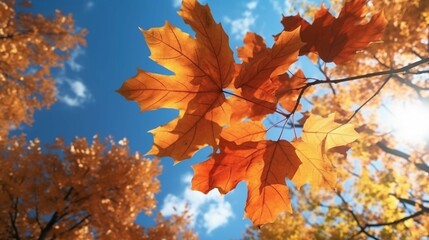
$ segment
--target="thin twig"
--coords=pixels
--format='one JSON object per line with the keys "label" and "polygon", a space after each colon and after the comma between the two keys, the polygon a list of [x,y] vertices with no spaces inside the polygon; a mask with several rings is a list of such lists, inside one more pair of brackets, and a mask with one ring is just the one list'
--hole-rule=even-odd
{"label": "thin twig", "polygon": [[376,96],[377,96],[387,83],[391,78],[391,75],[389,75],[384,81],[374,94],[369,98],[361,105],[355,110],[351,117],[347,120],[345,121],[348,122],[352,120],[360,110]]}
{"label": "thin twig", "polygon": [[307,83],[304,87],[295,90],[301,90],[297,98],[296,104],[290,114],[290,115],[294,113],[297,109],[299,105],[300,101],[304,94],[307,89],[313,86],[320,84],[324,84],[335,83],[335,84],[353,81],[362,79],[375,77],[379,76],[388,75],[390,76],[397,73],[405,72],[413,68],[418,66],[429,62],[429,58],[425,58],[420,60],[400,68],[396,69],[392,69],[384,71],[377,72],[360,75],[351,77],[337,79],[328,81],[320,80],[316,80],[312,82]]}

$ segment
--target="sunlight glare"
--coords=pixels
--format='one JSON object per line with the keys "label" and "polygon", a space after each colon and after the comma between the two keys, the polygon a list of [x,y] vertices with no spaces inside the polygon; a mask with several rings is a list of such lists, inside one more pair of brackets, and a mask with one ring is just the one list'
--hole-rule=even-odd
{"label": "sunlight glare", "polygon": [[420,102],[405,102],[407,103],[401,102],[403,103],[394,103],[390,109],[391,115],[387,118],[394,132],[393,133],[396,138],[400,141],[405,141],[409,143],[416,143],[427,140],[429,139],[429,106],[426,105]]}

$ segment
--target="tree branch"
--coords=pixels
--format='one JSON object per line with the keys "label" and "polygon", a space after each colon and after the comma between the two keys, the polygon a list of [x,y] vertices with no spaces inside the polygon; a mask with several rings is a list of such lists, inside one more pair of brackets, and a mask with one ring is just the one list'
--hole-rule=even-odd
{"label": "tree branch", "polygon": [[56,223],[57,223],[58,218],[58,214],[59,213],[55,212],[54,213],[51,217],[51,218],[48,223],[42,230],[38,239],[39,240],[45,240],[48,234]]}
{"label": "tree branch", "polygon": [[349,205],[340,192],[336,191],[335,190],[336,195],[340,198],[343,204],[347,207],[347,211],[352,215],[352,217],[355,221],[357,225],[360,229],[360,231],[353,236],[356,236],[360,234],[360,233],[364,233],[367,237],[378,240],[380,239],[376,237],[366,231],[366,226],[362,226],[357,216],[354,212],[349,206]]}
{"label": "tree branch", "polygon": [[367,227],[376,227],[387,226],[399,224],[399,223],[407,221],[409,219],[411,219],[419,216],[425,213],[425,211],[421,210],[415,213],[400,219],[395,220],[395,221],[383,223],[369,224],[364,225]]}
{"label": "tree branch", "polygon": [[314,86],[320,84],[329,84],[334,83],[336,84],[346,82],[363,79],[365,78],[369,78],[386,75],[392,75],[394,74],[408,71],[413,68],[418,66],[429,62],[429,57],[428,57],[415,62],[400,68],[396,69],[392,69],[384,71],[377,72],[360,75],[351,77],[344,78],[331,80],[328,81],[324,80],[316,80],[312,82],[308,83],[303,87],[299,89],[293,89],[296,90],[301,90],[297,98],[296,103],[293,109],[289,115],[292,115],[297,109],[299,105],[300,101],[304,94],[306,90],[312,86]]}
{"label": "tree branch", "polygon": [[381,142],[377,142],[376,145],[378,147],[382,150],[387,153],[401,158],[405,160],[410,163],[412,163],[414,164],[416,168],[425,172],[429,174],[429,165],[423,162],[418,163],[414,163],[410,160],[410,155],[401,151],[389,147],[384,143],[380,141]]}
{"label": "tree branch", "polygon": [[376,143],[377,148],[378,147],[385,152],[392,155],[402,158],[408,162],[412,162],[409,160],[410,156],[410,155],[401,151],[388,147],[384,142],[383,142],[380,141]]}
{"label": "tree branch", "polygon": [[[429,62],[429,57],[428,57],[415,62],[400,68],[396,69],[392,69],[384,71],[377,72],[361,75],[350,77],[340,79],[330,80],[331,83],[339,83],[368,78],[386,75],[391,75],[407,71],[418,66]],[[325,83],[325,84],[329,82],[318,80],[315,81],[308,84],[315,85]]]}
{"label": "tree branch", "polygon": [[85,223],[83,222],[91,217],[91,215],[89,214],[83,218],[78,222],[62,233],[70,232],[77,228],[78,227],[83,223]]}
{"label": "tree branch", "polygon": [[376,96],[378,95],[387,83],[391,78],[391,76],[390,74],[377,90],[373,95],[369,98],[361,105],[356,109],[352,115],[346,122],[348,122],[355,117],[358,112],[368,103]]}
{"label": "tree branch", "polygon": [[13,213],[9,212],[9,216],[11,223],[12,228],[13,230],[12,234],[15,239],[19,240],[21,239],[20,236],[19,231],[16,225],[16,221],[18,214],[18,200],[16,197],[13,202],[13,208],[14,212]]}
{"label": "tree branch", "polygon": [[367,227],[377,227],[394,225],[407,221],[407,220],[415,218],[423,214],[429,213],[429,208],[426,207],[421,204],[416,202],[416,201],[409,199],[401,198],[394,194],[390,194],[392,195],[400,201],[401,203],[410,205],[414,206],[419,205],[419,207],[422,209],[408,216],[398,219],[394,221],[383,223],[370,224],[366,224]]}

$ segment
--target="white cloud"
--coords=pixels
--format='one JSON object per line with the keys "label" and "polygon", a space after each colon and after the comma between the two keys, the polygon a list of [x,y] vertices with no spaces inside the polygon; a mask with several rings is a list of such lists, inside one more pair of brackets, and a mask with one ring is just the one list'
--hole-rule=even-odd
{"label": "white cloud", "polygon": [[173,7],[177,8],[181,6],[182,0],[173,0]]}
{"label": "white cloud", "polygon": [[66,61],[67,65],[71,68],[71,70],[78,72],[79,71],[83,68],[82,65],[81,65],[76,61],[78,57],[85,54],[85,52],[82,47],[78,46],[70,53],[70,58]]}
{"label": "white cloud", "polygon": [[87,91],[86,87],[82,82],[78,81],[73,81],[75,82],[70,82],[69,84],[72,89],[73,93],[78,97],[83,98],[87,95]]}
{"label": "white cloud", "polygon": [[185,189],[183,193],[178,196],[171,194],[169,194],[165,197],[161,211],[164,216],[168,216],[182,212],[187,209],[191,217],[191,226],[200,225],[209,233],[218,228],[227,224],[228,220],[234,216],[231,205],[229,202],[224,199],[217,190],[213,190],[206,195],[200,192],[191,190],[190,187],[190,183],[192,176],[191,174],[187,174],[182,178],[182,182],[185,183]]}
{"label": "white cloud", "polygon": [[289,0],[284,0],[281,4],[281,1],[279,0],[270,0],[270,2],[273,7],[274,11],[275,11],[280,15],[286,15],[284,16],[292,15],[296,14],[297,10],[295,6],[291,3],[293,2]]}
{"label": "white cloud", "polygon": [[229,203],[229,202],[222,201],[217,204],[210,204],[209,207],[208,211],[203,215],[204,222],[204,226],[207,230],[207,234],[211,232],[217,228],[227,224],[229,218],[233,216],[233,212]]}
{"label": "white cloud", "polygon": [[252,10],[256,8],[258,3],[257,1],[254,1],[250,2],[246,5],[247,9]]}
{"label": "white cloud", "polygon": [[96,4],[92,1],[88,1],[85,6],[86,11],[87,10],[91,10],[94,6]]}
{"label": "white cloud", "polygon": [[89,91],[82,81],[76,79],[72,79],[65,77],[64,72],[59,76],[57,78],[57,83],[58,91],[57,96],[60,102],[62,102],[69,106],[76,107],[74,106],[79,106],[87,102],[91,99],[91,95]]}
{"label": "white cloud", "polygon": [[74,106],[79,106],[81,104],[78,98],[74,98],[67,95],[60,97],[60,101],[61,101],[67,105],[69,106],[76,107]]}
{"label": "white cloud", "polygon": [[258,2],[257,1],[253,1],[246,4],[246,11],[243,12],[241,17],[240,18],[232,19],[228,17],[224,17],[224,20],[226,23],[231,25],[231,34],[235,36],[236,39],[241,39],[250,29],[250,27],[254,25],[257,18],[257,17],[253,12],[253,11],[257,6]]}
{"label": "white cloud", "polygon": [[[69,77],[70,73],[74,72],[78,72],[82,70],[83,66],[77,61],[79,56],[84,55],[86,50],[79,46],[70,52],[70,58],[66,61],[66,65],[70,68],[63,67],[62,69],[56,77],[57,87],[58,90],[57,95],[58,100],[63,103],[67,105],[72,107],[79,106],[87,102],[91,99],[91,93],[85,85],[79,78],[73,77],[74,78]],[[92,0],[86,4],[92,7],[93,3],[91,4]]]}

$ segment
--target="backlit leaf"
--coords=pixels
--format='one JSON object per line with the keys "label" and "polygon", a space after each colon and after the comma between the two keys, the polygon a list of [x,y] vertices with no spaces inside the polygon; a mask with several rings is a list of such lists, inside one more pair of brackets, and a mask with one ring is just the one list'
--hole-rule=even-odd
{"label": "backlit leaf", "polygon": [[315,115],[311,115],[306,121],[303,128],[302,138],[304,142],[310,143],[315,145],[319,145],[323,144],[323,146],[326,151],[334,147],[341,146],[352,142],[358,138],[359,134],[354,130],[354,126],[351,124],[344,124],[336,123],[334,118],[334,114],[330,114],[329,116],[325,118]]}
{"label": "backlit leaf", "polygon": [[222,127],[229,122],[229,108],[222,89],[229,85],[232,80],[234,69],[234,61],[228,43],[228,37],[220,25],[215,23],[207,6],[202,6],[194,0],[183,1],[180,14],[184,19],[196,32],[196,38],[191,37],[167,22],[163,27],[146,30],[142,30],[151,53],[152,59],[175,73],[170,76],[146,72],[142,70],[134,77],[125,82],[118,91],[129,100],[137,101],[143,111],[161,108],[175,108],[180,110],[178,119],[151,131],[154,135],[154,145],[149,154],[161,156],[171,156],[176,162],[191,157],[197,150],[206,145],[210,145],[216,148]]}
{"label": "backlit leaf", "polygon": [[286,32],[300,27],[302,40],[307,44],[300,50],[300,56],[311,52],[317,52],[322,59],[326,62],[334,62],[337,64],[343,64],[352,58],[356,52],[366,48],[372,42],[380,40],[387,23],[382,11],[376,14],[367,22],[364,21],[367,13],[365,6],[367,2],[366,0],[352,0],[346,2],[337,19],[330,13],[328,9],[322,6],[315,14],[314,21],[311,25],[299,15],[293,16],[283,17],[282,23]]}
{"label": "backlit leaf", "polygon": [[[206,193],[215,188],[217,188],[221,193],[225,194],[234,189],[240,181],[246,181],[248,184],[248,196],[246,206],[246,212],[245,216],[251,219],[254,224],[261,224],[273,221],[280,212],[291,210],[289,193],[285,181],[286,178],[291,179],[295,174],[301,162],[296,155],[294,147],[288,142],[284,140],[274,141],[264,140],[243,142],[239,145],[221,138],[220,152],[213,155],[213,157],[206,161],[193,166],[195,174],[192,180],[192,188]],[[243,135],[240,131],[237,136]]]}

